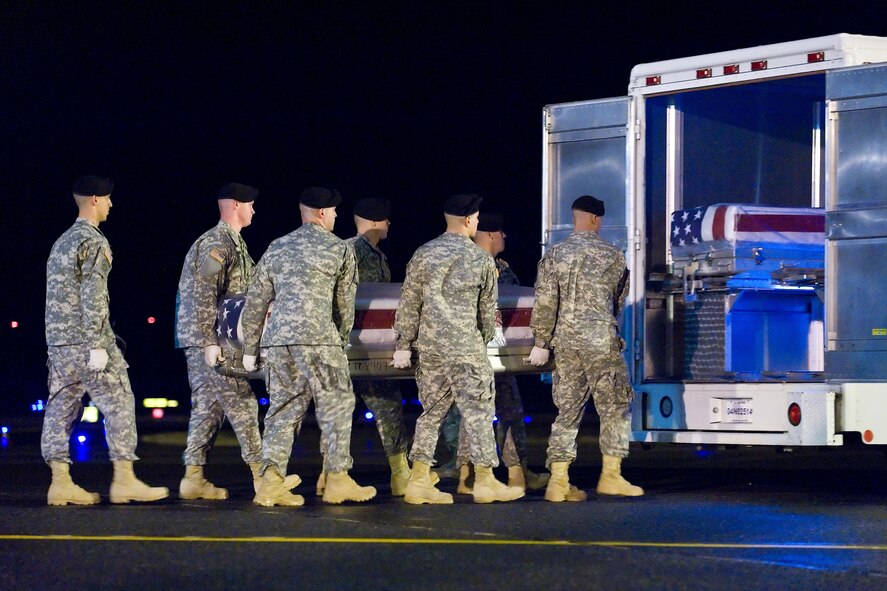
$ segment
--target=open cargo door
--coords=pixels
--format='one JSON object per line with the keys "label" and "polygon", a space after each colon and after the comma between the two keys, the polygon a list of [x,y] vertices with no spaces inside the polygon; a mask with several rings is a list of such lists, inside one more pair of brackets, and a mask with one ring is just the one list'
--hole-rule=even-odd
{"label": "open cargo door", "polygon": [[628,241],[626,217],[626,141],[628,110],[628,98],[614,98],[546,106],[543,115],[543,247],[547,248],[563,240],[572,230],[570,205],[580,195],[590,194],[605,202],[606,213],[600,235],[624,251]]}
{"label": "open cargo door", "polygon": [[826,346],[825,365],[827,380],[834,382],[887,381],[887,206],[887,64],[876,64],[827,73],[827,92],[829,119],[828,134],[826,249]]}

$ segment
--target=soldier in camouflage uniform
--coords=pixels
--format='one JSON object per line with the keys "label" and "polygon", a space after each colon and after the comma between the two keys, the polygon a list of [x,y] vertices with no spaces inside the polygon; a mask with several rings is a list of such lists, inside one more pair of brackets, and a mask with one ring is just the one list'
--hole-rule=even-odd
{"label": "soldier in camouflage uniform", "polygon": [[[410,469],[407,461],[408,437],[403,417],[402,397],[398,380],[355,379],[353,383],[355,393],[362,398],[367,407],[375,416],[376,424],[391,470],[390,484],[393,496],[403,496],[410,477]],[[378,248],[379,241],[387,239],[391,206],[387,200],[369,198],[358,201],[354,210],[354,219],[358,235],[347,241],[354,247],[361,283],[375,282],[386,283],[391,282],[391,274],[386,255]]]}
{"label": "soldier in camouflage uniform", "polygon": [[241,355],[240,351],[220,345],[216,319],[218,303],[225,295],[246,294],[254,265],[241,234],[242,228],[250,225],[254,214],[254,202],[258,193],[254,187],[231,182],[222,187],[217,196],[220,218],[216,226],[201,235],[190,248],[186,256],[179,282],[176,303],[176,347],[184,349],[187,363],[192,405],[186,448],[183,454],[186,475],[180,482],[179,497],[185,499],[227,499],[227,489],[216,487],[203,476],[207,455],[227,415],[241,446],[243,460],[250,466],[256,486],[261,462],[261,439],[258,422],[258,405],[247,378],[223,376],[214,369],[223,361]]}
{"label": "soldier in camouflage uniform", "polygon": [[576,458],[576,440],[580,423],[590,396],[601,419],[600,446],[603,457],[603,468],[597,488],[598,494],[640,496],[644,490],[627,482],[621,475],[621,460],[627,456],[630,425],[630,409],[633,393],[622,353],[624,343],[619,335],[616,317],[622,310],[629,286],[628,273],[622,252],[598,236],[605,210],[602,202],[588,195],[577,198],[572,205],[574,233],[562,242],[549,249],[539,264],[531,326],[536,342],[528,360],[539,367],[547,362],[551,348],[557,350],[553,375],[553,398],[559,412],[553,425],[547,453],[551,476],[545,495],[546,501],[585,501],[586,494],[569,483],[568,466]]}
{"label": "soldier in camouflage uniform", "polygon": [[509,487],[495,479],[492,470],[498,463],[492,424],[494,408],[493,374],[485,346],[494,336],[497,293],[496,272],[493,258],[470,241],[476,232],[481,198],[475,195],[454,195],[444,204],[447,232],[418,249],[409,262],[394,325],[397,343],[392,363],[397,369],[411,366],[411,350],[414,346],[420,355],[416,376],[423,411],[417,422],[411,456],[413,463],[412,475],[405,494],[405,502],[412,504],[452,504],[452,495],[439,491],[432,482],[429,471],[434,459],[441,424],[453,402],[460,408],[467,435],[470,457],[476,472],[473,494],[475,502],[509,501],[522,497],[525,491],[517,487]]}
{"label": "soldier in camouflage uniform", "polygon": [[[324,470],[327,475],[322,501],[337,504],[346,501],[366,501],[376,496],[375,488],[358,486],[347,473],[353,465],[350,450],[352,415],[355,403],[345,350],[354,319],[354,305],[358,277],[354,249],[332,233],[341,197],[337,191],[321,188],[308,188],[300,197],[301,227],[272,243],[257,265],[241,318],[244,344],[243,367],[249,371],[255,370],[259,346],[266,350],[266,382],[270,397],[270,407],[266,416],[263,444],[262,475],[254,503],[265,506],[300,506],[305,499],[286,490],[283,479],[291,453],[295,431],[313,398],[324,451]],[[272,300],[274,305],[264,333],[266,315]]]}
{"label": "soldier in camouflage uniform", "polygon": [[42,455],[52,469],[52,481],[46,498],[49,505],[90,505],[100,502],[99,494],[86,491],[74,483],[69,472],[70,459],[69,440],[75,423],[82,413],[82,397],[86,392],[104,416],[109,454],[115,468],[109,496],[112,503],[127,503],[131,501],[156,501],[169,496],[166,487],[150,487],[135,477],[132,464],[137,458],[135,451],[137,443],[134,396],[129,381],[126,362],[116,344],[109,317],[109,299],[107,283],[113,259],[109,243],[97,226],[107,219],[111,206],[112,180],[88,175],[74,182],[73,193],[79,212],[78,220],[54,243],[47,262],[45,332],[48,349],[49,395],[46,407],[41,442]]}
{"label": "soldier in camouflage uniform", "polygon": [[[496,438],[503,462],[508,469],[509,478],[508,485],[533,490],[540,490],[548,484],[548,474],[535,474],[527,466],[528,456],[523,407],[516,379],[510,375],[498,375],[495,380]],[[519,279],[507,262],[497,256],[504,251],[506,235],[503,230],[503,219],[499,213],[480,213],[477,233],[473,239],[479,247],[494,257],[499,285],[520,285]],[[460,472],[457,492],[471,495],[467,440],[463,426],[459,432],[457,463]]]}

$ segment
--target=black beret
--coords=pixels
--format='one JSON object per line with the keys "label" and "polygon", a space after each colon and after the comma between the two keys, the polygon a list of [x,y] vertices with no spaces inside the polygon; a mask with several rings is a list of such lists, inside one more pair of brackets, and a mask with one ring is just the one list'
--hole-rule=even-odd
{"label": "black beret", "polygon": [[486,212],[479,213],[479,220],[477,230],[483,232],[498,232],[503,230],[503,219],[500,213]]}
{"label": "black beret", "polygon": [[391,211],[391,205],[389,201],[385,199],[370,198],[366,198],[357,202],[354,208],[354,215],[358,216],[367,220],[374,221],[383,221],[389,219]]}
{"label": "black beret", "polygon": [[218,199],[232,199],[236,201],[246,203],[255,201],[259,191],[255,188],[244,184],[236,183],[229,183],[222,186],[218,194]]}
{"label": "black beret", "polygon": [[604,216],[605,212],[605,207],[603,202],[592,196],[588,195],[583,195],[576,199],[573,203],[571,207],[572,210],[577,210],[591,213],[597,216]]}
{"label": "black beret", "polygon": [[74,183],[72,191],[73,194],[83,196],[103,196],[110,195],[113,191],[114,185],[112,179],[91,175],[79,177]]}
{"label": "black beret", "polygon": [[444,213],[457,216],[469,216],[479,211],[480,204],[484,198],[474,194],[456,194],[447,199],[444,205]]}
{"label": "black beret", "polygon": [[336,207],[342,202],[342,198],[337,190],[317,187],[311,187],[304,190],[299,200],[300,204],[313,208],[319,209],[332,207]]}

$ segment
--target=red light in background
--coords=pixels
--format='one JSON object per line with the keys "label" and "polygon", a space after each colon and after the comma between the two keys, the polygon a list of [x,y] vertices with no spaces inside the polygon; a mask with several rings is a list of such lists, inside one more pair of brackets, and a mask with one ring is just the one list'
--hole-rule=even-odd
{"label": "red light in background", "polygon": [[152,411],[152,417],[155,419],[159,419],[163,418],[164,414],[164,410],[161,408],[154,408]]}
{"label": "red light in background", "polygon": [[155,317],[151,316],[150,315],[147,319],[147,323],[150,324],[154,324],[156,321]]}
{"label": "red light in background", "polygon": [[14,329],[19,327],[19,322],[17,321],[11,321],[10,323],[10,327]]}

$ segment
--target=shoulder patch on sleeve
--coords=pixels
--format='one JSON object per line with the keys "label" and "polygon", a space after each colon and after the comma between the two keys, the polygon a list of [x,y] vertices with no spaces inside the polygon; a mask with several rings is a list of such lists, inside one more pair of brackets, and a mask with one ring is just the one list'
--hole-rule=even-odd
{"label": "shoulder patch on sleeve", "polygon": [[215,248],[210,250],[209,256],[216,260],[218,263],[223,264],[225,260],[225,255],[219,250]]}
{"label": "shoulder patch on sleeve", "polygon": [[109,265],[112,265],[113,257],[110,248],[104,248],[103,250],[103,254],[107,261],[108,261]]}

